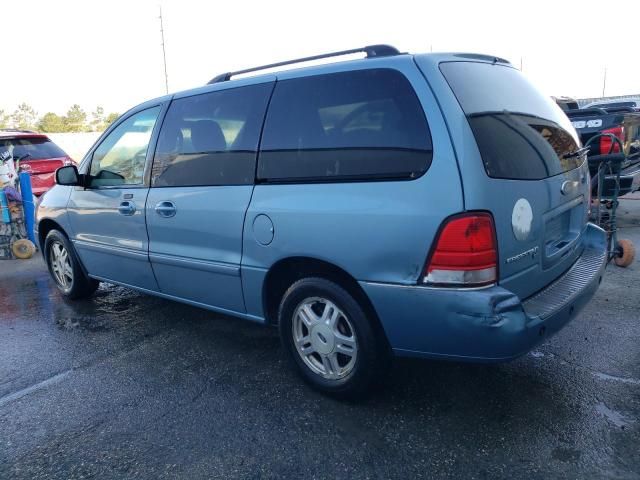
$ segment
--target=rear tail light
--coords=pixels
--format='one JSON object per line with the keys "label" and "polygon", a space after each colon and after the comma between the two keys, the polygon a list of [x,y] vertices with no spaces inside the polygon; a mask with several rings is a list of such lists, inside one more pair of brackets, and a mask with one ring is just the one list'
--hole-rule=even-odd
{"label": "rear tail light", "polygon": [[489,285],[497,282],[497,247],[493,217],[487,213],[470,213],[453,217],[447,220],[441,229],[436,241],[435,246],[425,268],[423,282],[429,284],[443,286],[452,286],[473,287]]}
{"label": "rear tail light", "polygon": [[[611,149],[611,153],[620,153],[620,144],[610,137],[608,136],[601,136],[600,139],[600,154],[603,155],[609,154]],[[604,134],[611,134],[615,136],[624,144],[625,138],[624,129],[621,125],[610,129],[606,129],[599,133]],[[611,147],[613,142],[613,148]]]}

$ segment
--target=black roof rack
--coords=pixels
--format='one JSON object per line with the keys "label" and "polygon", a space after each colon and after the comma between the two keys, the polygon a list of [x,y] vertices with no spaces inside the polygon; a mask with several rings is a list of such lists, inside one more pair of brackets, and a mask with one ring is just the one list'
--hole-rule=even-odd
{"label": "black roof rack", "polygon": [[10,128],[0,128],[0,131],[4,132],[21,133],[38,133],[38,132],[31,130],[24,129]]}
{"label": "black roof rack", "polygon": [[609,107],[603,106],[602,109],[604,110],[608,113],[636,113],[637,109],[634,108],[629,106],[613,107]]}
{"label": "black roof rack", "polygon": [[230,80],[232,76],[287,65],[327,58],[365,52],[366,58],[397,55],[401,53],[393,46],[381,44],[382,45],[372,45],[354,49],[334,52],[280,62],[241,70],[224,73],[217,76],[210,80],[208,84],[218,83]]}
{"label": "black roof rack", "polygon": [[601,108],[597,108],[584,108],[571,110],[564,113],[571,118],[583,117],[587,116],[600,115],[606,115],[607,111]]}

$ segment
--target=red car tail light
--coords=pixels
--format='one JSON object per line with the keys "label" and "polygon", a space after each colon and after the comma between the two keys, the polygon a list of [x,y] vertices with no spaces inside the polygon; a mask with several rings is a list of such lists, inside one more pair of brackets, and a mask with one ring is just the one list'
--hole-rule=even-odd
{"label": "red car tail light", "polygon": [[[620,153],[620,144],[608,136],[601,136],[600,139],[600,154],[605,155],[610,153]],[[624,129],[621,125],[613,128],[603,130],[600,134],[611,134],[617,137],[624,145],[625,138]],[[611,147],[613,142],[613,148]]]}
{"label": "red car tail light", "polygon": [[487,213],[470,213],[453,217],[447,220],[441,229],[424,272],[424,283],[443,286],[451,286],[474,287],[494,284],[497,280],[497,246],[494,223],[491,215]]}

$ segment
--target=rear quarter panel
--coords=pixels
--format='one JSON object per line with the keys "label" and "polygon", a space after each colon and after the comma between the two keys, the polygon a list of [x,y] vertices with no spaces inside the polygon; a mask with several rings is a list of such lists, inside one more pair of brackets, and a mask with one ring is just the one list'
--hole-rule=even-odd
{"label": "rear quarter panel", "polygon": [[[402,72],[411,83],[427,116],[433,143],[433,161],[428,171],[418,179],[407,181],[395,181],[272,185],[256,185],[244,224],[242,271],[246,307],[249,314],[262,316],[262,289],[264,277],[271,266],[282,259],[299,256],[323,260],[342,268],[357,280],[408,285],[416,283],[420,277],[432,242],[443,219],[463,209],[463,199],[456,161],[444,120],[434,97],[410,55],[396,57],[339,64],[317,71],[311,68],[308,74],[330,73],[357,68],[394,68]],[[266,214],[274,224],[274,240],[267,246],[257,243],[253,226],[256,216]]]}

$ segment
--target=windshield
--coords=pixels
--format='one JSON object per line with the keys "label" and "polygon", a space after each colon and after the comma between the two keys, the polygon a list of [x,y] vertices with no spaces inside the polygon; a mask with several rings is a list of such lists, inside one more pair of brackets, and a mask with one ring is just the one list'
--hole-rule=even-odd
{"label": "windshield", "polygon": [[467,117],[480,152],[487,174],[494,178],[537,180],[556,175],[578,167],[585,161],[584,153],[580,152],[580,141],[568,118],[551,98],[541,93],[516,69],[505,65],[470,62],[449,62],[441,64],[440,68]]}

